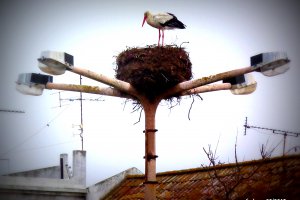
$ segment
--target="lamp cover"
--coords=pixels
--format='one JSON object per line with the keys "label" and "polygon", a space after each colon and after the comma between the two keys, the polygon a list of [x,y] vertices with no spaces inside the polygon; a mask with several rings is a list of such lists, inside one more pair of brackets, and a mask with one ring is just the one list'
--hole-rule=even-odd
{"label": "lamp cover", "polygon": [[29,95],[38,96],[42,94],[46,84],[49,82],[53,82],[53,77],[51,76],[33,73],[22,73],[24,74],[20,74],[17,81],[16,82],[16,89],[20,92],[24,94]]}
{"label": "lamp cover", "polygon": [[44,72],[53,75],[59,75],[64,74],[67,68],[74,65],[74,57],[71,55],[63,52],[47,51],[43,51],[41,54],[41,58],[38,59],[39,63],[39,68]]}
{"label": "lamp cover", "polygon": [[284,73],[289,69],[289,64],[288,66],[289,60],[286,53],[284,52],[270,52],[266,53],[263,53],[253,56],[250,58],[251,66],[259,68],[256,70],[262,73],[266,76],[275,76]]}
{"label": "lamp cover", "polygon": [[256,89],[257,83],[252,75],[253,74],[245,74],[232,78],[223,80],[224,83],[229,83],[232,85],[230,91],[233,93],[231,94],[240,95],[250,94],[253,93]]}

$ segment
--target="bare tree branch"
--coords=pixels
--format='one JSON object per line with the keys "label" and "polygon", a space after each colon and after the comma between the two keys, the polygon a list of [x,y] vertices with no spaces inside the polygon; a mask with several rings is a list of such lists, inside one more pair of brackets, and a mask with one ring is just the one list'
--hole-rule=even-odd
{"label": "bare tree branch", "polygon": [[[217,148],[217,146],[214,152],[212,151],[211,146],[212,145],[208,145],[208,150],[204,148],[203,149],[209,161],[210,162],[208,167],[213,167],[208,172],[208,174],[211,180],[211,184],[214,191],[216,193],[215,196],[218,199],[235,199],[234,194],[234,192],[239,185],[253,177],[255,175],[262,165],[259,165],[253,166],[252,170],[247,173],[243,174],[241,172],[241,167],[239,163],[238,164],[237,151],[237,137],[236,135],[235,150],[235,167],[231,170],[234,170],[232,174],[225,175],[218,172],[218,168],[216,168],[217,158],[216,154]],[[270,151],[271,152],[266,151],[266,145],[262,145],[260,151],[262,155],[263,160],[268,158],[278,145]],[[203,164],[202,167],[206,167]],[[218,141],[217,145],[219,143],[219,139]]]}
{"label": "bare tree branch", "polygon": [[269,139],[268,139],[266,143],[266,144],[262,144],[260,148],[260,151],[262,159],[269,159],[272,155],[273,153],[277,148],[281,142],[281,141],[274,147],[269,151],[265,150],[267,149],[267,145],[268,145]]}

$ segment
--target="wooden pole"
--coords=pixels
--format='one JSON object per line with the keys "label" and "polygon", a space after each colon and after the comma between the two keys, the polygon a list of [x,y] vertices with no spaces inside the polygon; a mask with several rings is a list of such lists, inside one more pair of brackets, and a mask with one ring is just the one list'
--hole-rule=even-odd
{"label": "wooden pole", "polygon": [[145,189],[145,200],[155,200],[156,198],[156,187],[157,183],[156,176],[156,159],[158,156],[157,157],[156,152],[155,135],[157,130],[155,128],[155,117],[157,108],[160,101],[160,99],[155,101],[151,102],[146,99],[143,98],[141,102],[142,105],[144,109],[145,115],[145,131],[144,129],[145,137],[145,183],[144,181]]}

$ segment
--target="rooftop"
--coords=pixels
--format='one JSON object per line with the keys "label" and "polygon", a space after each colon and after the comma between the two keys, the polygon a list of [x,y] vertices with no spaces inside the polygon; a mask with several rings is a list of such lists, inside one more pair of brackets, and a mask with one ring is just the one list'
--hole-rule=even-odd
{"label": "rooftop", "polygon": [[[279,157],[267,159],[228,164],[221,164],[214,167],[206,167],[183,170],[158,173],[157,178],[158,183],[156,184],[157,199],[173,199],[171,200],[181,199],[251,199],[282,198],[283,199],[297,199],[300,195],[300,155],[290,155],[292,156]],[[102,199],[108,200],[125,199],[127,200],[144,199],[144,175],[128,175],[122,182]]]}

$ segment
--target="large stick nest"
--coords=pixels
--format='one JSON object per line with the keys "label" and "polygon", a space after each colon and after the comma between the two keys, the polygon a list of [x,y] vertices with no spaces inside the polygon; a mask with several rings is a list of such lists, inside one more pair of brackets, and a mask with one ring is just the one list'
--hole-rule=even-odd
{"label": "large stick nest", "polygon": [[116,78],[130,83],[138,92],[146,97],[151,101],[163,93],[170,88],[181,82],[192,79],[191,64],[188,53],[183,48],[175,46],[168,46],[162,47],[154,46],[150,46],[145,48],[131,48],[122,52],[117,56],[116,63],[117,65],[116,70]]}

